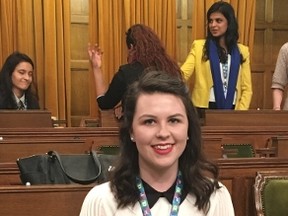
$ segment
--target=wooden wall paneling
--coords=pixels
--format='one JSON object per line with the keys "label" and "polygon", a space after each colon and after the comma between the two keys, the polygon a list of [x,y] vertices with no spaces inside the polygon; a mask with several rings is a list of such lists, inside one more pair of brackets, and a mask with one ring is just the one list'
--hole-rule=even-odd
{"label": "wooden wall paneling", "polygon": [[71,122],[72,126],[76,126],[74,127],[80,126],[81,119],[84,117],[89,117],[90,115],[89,102],[90,104],[89,95],[89,84],[88,86],[89,80],[89,71],[83,68],[79,68],[72,71],[72,76],[71,85],[73,86],[71,94],[72,95],[71,106]]}
{"label": "wooden wall paneling", "polygon": [[259,109],[263,108],[264,100],[263,102],[264,96],[264,92],[263,94],[264,87],[263,83],[264,81],[264,77],[265,71],[252,71],[252,80],[253,90],[253,94],[250,106],[250,109]]}
{"label": "wooden wall paneling", "polygon": [[271,75],[270,71],[275,68],[275,62],[273,65],[272,61],[273,57],[272,48],[272,43],[271,45],[272,38],[271,29],[269,29],[269,25],[264,32],[264,60],[265,72],[263,78],[263,87],[264,85],[263,93],[264,91],[263,100],[263,109],[266,108],[271,109],[272,107],[272,101],[271,82]]}
{"label": "wooden wall paneling", "polygon": [[250,58],[252,65],[252,71],[255,67],[259,68],[259,65],[263,65],[264,63],[264,53],[265,55],[264,48],[264,28],[265,27],[257,25],[255,30],[254,41],[253,53],[254,55],[250,57]]}
{"label": "wooden wall paneling", "polygon": [[251,62],[252,78],[252,83],[253,93],[252,100],[250,105],[250,109],[252,109],[263,108],[264,100],[263,102],[264,80],[265,69],[264,62],[264,53],[265,55],[264,46],[264,28],[256,25],[254,40],[253,54],[254,55],[250,57]]}
{"label": "wooden wall paneling", "polygon": [[71,126],[80,126],[80,124],[82,117],[89,117],[90,113],[89,88],[89,80],[90,78],[88,68],[89,70],[89,64],[87,51],[88,37],[88,31],[89,9],[89,0],[71,0],[71,83],[72,87],[71,96]]}
{"label": "wooden wall paneling", "polygon": [[[255,36],[255,40],[254,53],[252,59],[252,69],[254,75],[254,68],[257,64],[257,67],[261,66],[264,70],[263,79],[255,83],[255,81],[253,82],[253,86],[257,91],[252,92],[254,93],[252,101],[251,108],[256,108],[255,105],[262,109],[272,109],[272,96],[271,85],[272,77],[275,67],[276,61],[280,47],[288,40],[287,34],[288,28],[288,20],[286,2],[279,0],[256,0],[256,15]],[[258,84],[261,84],[263,87],[262,91],[258,88]],[[258,79],[260,77],[252,75],[254,79]],[[263,60],[261,63],[261,58]]]}
{"label": "wooden wall paneling", "polygon": [[180,65],[182,65],[186,59],[187,56],[192,44],[192,19],[191,21],[192,15],[192,7],[193,1],[187,0],[177,0],[177,45],[178,43],[177,50],[177,60]]}

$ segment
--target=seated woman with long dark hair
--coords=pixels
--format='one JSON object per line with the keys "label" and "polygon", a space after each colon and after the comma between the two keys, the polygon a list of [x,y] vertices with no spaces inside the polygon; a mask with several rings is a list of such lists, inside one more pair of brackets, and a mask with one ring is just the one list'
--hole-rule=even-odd
{"label": "seated woman with long dark hair", "polygon": [[34,81],[34,64],[30,57],[23,53],[18,52],[14,52],[8,56],[5,62],[2,67],[0,74],[0,109],[17,109],[21,110],[34,109],[40,109],[37,92]]}

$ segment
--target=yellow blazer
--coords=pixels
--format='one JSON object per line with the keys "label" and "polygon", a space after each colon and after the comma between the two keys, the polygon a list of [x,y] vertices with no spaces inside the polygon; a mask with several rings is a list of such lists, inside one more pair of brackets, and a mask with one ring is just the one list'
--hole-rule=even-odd
{"label": "yellow blazer", "polygon": [[[192,101],[195,107],[204,108],[208,108],[209,102],[210,90],[213,86],[213,80],[209,60],[205,61],[202,60],[204,44],[205,44],[205,40],[195,40],[192,44],[191,49],[184,63],[181,67],[183,74],[185,80],[189,80],[193,74],[193,79],[194,83],[193,88],[191,85],[192,96]],[[239,50],[243,57],[244,63],[240,64],[238,77],[236,87],[236,99],[235,110],[245,110],[249,109],[250,104],[252,96],[252,84],[251,77],[250,60],[250,56],[248,47],[238,43]]]}

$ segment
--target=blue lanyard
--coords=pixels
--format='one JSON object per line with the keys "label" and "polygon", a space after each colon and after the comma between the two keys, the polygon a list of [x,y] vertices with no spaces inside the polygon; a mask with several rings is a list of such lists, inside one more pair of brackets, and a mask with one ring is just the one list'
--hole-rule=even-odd
{"label": "blue lanyard", "polygon": [[[171,211],[170,216],[177,216],[178,214],[180,204],[181,200],[181,196],[183,187],[182,174],[179,170],[176,182],[175,190],[172,203],[172,207]],[[152,216],[151,212],[147,199],[143,185],[140,177],[136,177],[136,181],[137,187],[140,193],[139,200],[143,215],[144,216]]]}

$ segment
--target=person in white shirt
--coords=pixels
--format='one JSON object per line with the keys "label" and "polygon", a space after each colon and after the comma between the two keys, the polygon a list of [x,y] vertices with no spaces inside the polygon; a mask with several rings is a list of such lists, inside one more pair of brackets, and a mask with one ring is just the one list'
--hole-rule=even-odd
{"label": "person in white shirt", "polygon": [[123,121],[120,128],[120,156],[116,166],[112,172],[110,181],[94,187],[87,195],[82,205],[80,216],[108,216],[151,215],[158,216],[173,215],[234,216],[234,210],[230,194],[225,186],[217,181],[218,170],[217,166],[205,159],[201,149],[201,130],[196,110],[191,102],[187,87],[182,79],[168,74],[162,71],[152,71],[146,73],[137,81],[130,86],[125,95]]}

